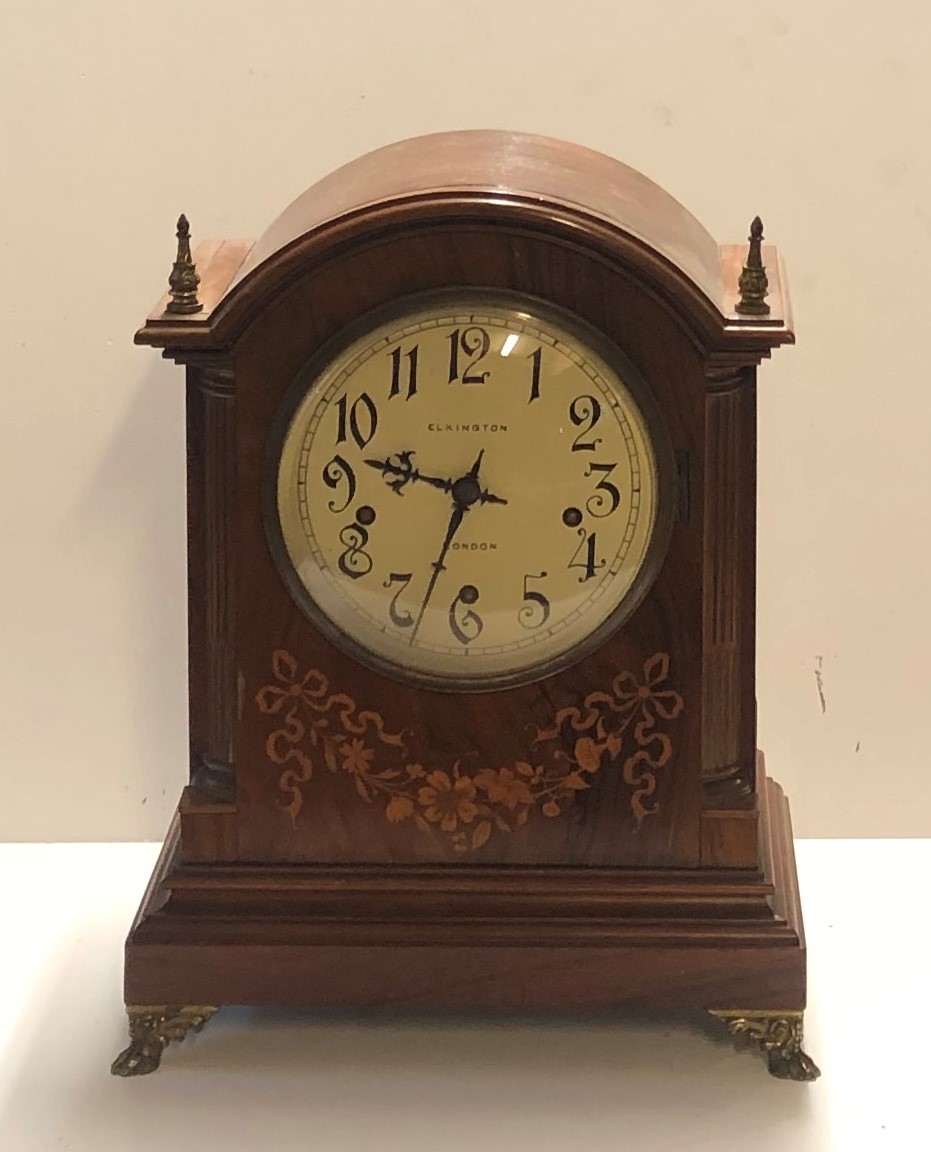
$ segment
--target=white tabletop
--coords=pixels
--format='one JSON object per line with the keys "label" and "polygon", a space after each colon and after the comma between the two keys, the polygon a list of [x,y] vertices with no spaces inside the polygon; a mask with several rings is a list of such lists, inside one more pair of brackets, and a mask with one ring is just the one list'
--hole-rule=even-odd
{"label": "white tabletop", "polygon": [[710,1036],[699,1023],[592,1019],[564,1021],[387,1018],[225,1009],[199,1034],[169,1048],[156,1074],[127,1080],[109,1076],[109,1062],[127,1042],[121,996],[122,942],[157,853],[156,845],[0,845],[0,1147],[6,1152],[188,1152],[291,1152],[413,1152],[512,1152],[734,1150],[761,1152],[916,1152],[929,1147],[927,1030],[931,996],[925,924],[931,841],[800,841],[797,848],[809,946],[810,1005],[806,1018],[806,1048],[824,1072],[813,1086],[770,1078],[761,1057]]}

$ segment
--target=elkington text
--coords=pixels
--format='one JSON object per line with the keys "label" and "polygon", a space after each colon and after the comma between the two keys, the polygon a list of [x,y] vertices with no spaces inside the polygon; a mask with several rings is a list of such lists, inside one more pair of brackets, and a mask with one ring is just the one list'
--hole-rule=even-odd
{"label": "elkington text", "polygon": [[450,423],[431,423],[427,426],[429,432],[460,432],[473,433],[484,432],[489,433],[508,432],[508,425],[493,423],[474,423],[470,424]]}

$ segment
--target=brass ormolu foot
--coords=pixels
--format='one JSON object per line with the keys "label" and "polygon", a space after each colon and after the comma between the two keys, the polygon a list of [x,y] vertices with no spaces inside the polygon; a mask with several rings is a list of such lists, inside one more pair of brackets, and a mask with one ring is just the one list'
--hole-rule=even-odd
{"label": "brass ormolu foot", "polygon": [[767,1055],[770,1074],[778,1078],[799,1081],[815,1081],[820,1075],[820,1070],[802,1048],[803,1030],[803,1013],[799,1011],[710,1010],[710,1014],[723,1021],[733,1036],[744,1035],[757,1044]]}
{"label": "brass ormolu foot", "polygon": [[191,1030],[200,1031],[206,1022],[218,1009],[211,1006],[146,1006],[126,1005],[129,1022],[130,1044],[116,1059],[111,1066],[111,1074],[127,1077],[147,1074],[155,1071],[159,1066],[163,1050],[172,1042],[180,1042]]}

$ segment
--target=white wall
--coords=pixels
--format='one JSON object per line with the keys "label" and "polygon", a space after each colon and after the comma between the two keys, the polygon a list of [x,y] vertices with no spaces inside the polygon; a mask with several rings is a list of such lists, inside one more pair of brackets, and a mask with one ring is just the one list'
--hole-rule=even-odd
{"label": "white wall", "polygon": [[132,342],[132,333],[163,289],[179,210],[189,214],[196,237],[255,235],[298,192],[342,162],[393,139],[454,127],[511,127],[576,140],[627,161],[670,189],[720,240],[740,240],[757,211],[788,261],[799,340],[762,369],[759,642],[760,737],[772,771],[789,789],[798,834],[833,836],[931,835],[929,657],[931,566],[931,391],[924,340],[931,316],[931,31],[928,5],[912,0],[866,6],[830,0],[676,3],[394,0],[390,3],[73,0],[5,0],[0,41],[0,414],[0,839],[160,838],[186,773],[182,373]]}

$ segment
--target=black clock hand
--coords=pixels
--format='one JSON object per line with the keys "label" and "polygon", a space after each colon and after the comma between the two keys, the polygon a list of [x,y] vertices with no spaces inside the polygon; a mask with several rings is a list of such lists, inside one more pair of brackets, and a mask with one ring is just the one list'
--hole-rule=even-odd
{"label": "black clock hand", "polygon": [[454,536],[461,524],[469,506],[456,502],[439,555],[432,565],[433,570],[426,593],[410,636],[410,644],[413,644],[441,572],[445,570],[444,561]]}
{"label": "black clock hand", "polygon": [[419,481],[435,487],[445,492],[452,492],[453,480],[423,474],[415,467],[412,459],[415,452],[411,450],[389,455],[385,460],[367,459],[364,462],[382,473],[389,487],[395,492],[400,495],[407,484],[413,481]]}
{"label": "black clock hand", "polygon": [[454,482],[451,487],[451,492],[455,501],[469,507],[476,503],[485,503],[508,504],[507,500],[481,488],[478,482],[478,475],[484,453],[482,449],[469,472]]}
{"label": "black clock hand", "polygon": [[470,470],[451,485],[451,492],[455,505],[438,558],[432,565],[433,571],[410,638],[410,643],[413,644],[441,572],[445,570],[444,561],[454,536],[471,506],[476,503],[493,502],[506,505],[507,500],[493,495],[481,489],[477,480],[484,452],[483,448],[479,453]]}
{"label": "black clock hand", "polygon": [[[421,473],[413,463],[413,449],[390,455],[385,460],[365,459],[366,464],[381,472],[389,486],[395,493],[401,495],[407,484],[416,481],[422,482],[448,493],[452,492],[454,481]],[[478,501],[482,503],[506,504],[507,500],[480,488]],[[471,471],[467,476],[474,476]]]}

